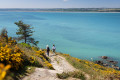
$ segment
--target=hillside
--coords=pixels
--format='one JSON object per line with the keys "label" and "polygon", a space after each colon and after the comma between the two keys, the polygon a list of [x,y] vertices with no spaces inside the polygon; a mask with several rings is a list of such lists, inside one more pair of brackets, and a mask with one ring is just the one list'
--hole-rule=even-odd
{"label": "hillside", "polygon": [[[7,40],[6,37],[0,37],[0,63],[3,63],[0,65],[10,65],[11,67],[8,74],[7,73],[7,77],[4,76],[6,75],[6,70],[8,70],[8,67],[4,72],[4,67],[0,67],[2,71],[1,74],[2,78],[1,76],[1,80],[5,77],[5,79],[8,80],[9,80],[9,77],[12,80],[16,80],[21,78],[25,76],[26,74],[31,72],[34,71],[35,67],[45,68],[50,69],[55,69],[52,66],[52,64],[50,64],[50,59],[45,55],[45,51],[39,50],[38,47],[33,46],[32,48],[30,45],[23,43],[17,43],[16,40],[15,40],[10,37],[9,36]],[[30,70],[29,71],[29,66],[32,69]]]}
{"label": "hillside", "polygon": [[[62,80],[58,78],[56,74],[60,73],[58,74],[60,74],[64,72],[72,72],[77,70],[67,62],[64,57],[57,55],[53,55],[51,52],[50,54],[51,64],[52,64],[55,70],[51,70],[42,68],[36,68],[34,73],[30,75],[25,77],[23,80],[37,80],[35,79],[40,80],[48,80],[46,79],[53,80]],[[72,77],[70,80],[73,79]]]}
{"label": "hillside", "polygon": [[[32,46],[31,48],[31,45],[24,43],[17,43],[16,40],[15,40],[10,37],[9,36],[7,41],[6,37],[0,37],[0,60],[1,58],[0,63],[1,61],[2,65],[10,65],[10,67],[9,67],[4,71],[4,68],[0,67],[0,68],[3,72],[1,72],[1,80],[3,79],[4,80],[29,80],[27,79],[32,80],[36,79],[41,80],[46,80],[50,78],[51,80],[55,80],[56,79],[61,80],[57,77],[64,72],[74,74],[74,70],[77,73],[81,74],[79,75],[78,75],[80,79],[82,78],[84,79],[85,77],[83,73],[79,71],[78,71],[65,60],[65,58],[59,55],[54,55],[51,53],[50,52],[50,57],[46,56],[45,51],[47,50],[39,50],[38,47]],[[76,76],[73,76],[73,78],[70,78],[70,80],[76,78]],[[10,68],[9,70],[7,69]],[[58,76],[57,75],[58,73]]]}

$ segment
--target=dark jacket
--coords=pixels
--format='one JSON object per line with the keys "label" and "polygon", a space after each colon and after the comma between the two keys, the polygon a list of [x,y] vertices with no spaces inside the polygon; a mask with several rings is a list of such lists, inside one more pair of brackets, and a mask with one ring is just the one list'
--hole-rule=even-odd
{"label": "dark jacket", "polygon": [[47,52],[51,51],[50,50],[49,46],[48,48],[47,46]]}

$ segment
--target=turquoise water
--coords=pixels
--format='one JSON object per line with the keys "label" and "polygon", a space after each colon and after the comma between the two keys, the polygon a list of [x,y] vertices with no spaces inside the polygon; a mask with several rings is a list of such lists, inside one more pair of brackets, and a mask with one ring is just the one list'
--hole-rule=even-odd
{"label": "turquoise water", "polygon": [[72,56],[84,59],[96,58],[100,56],[108,56],[116,58],[118,60],[120,60],[120,13],[74,13],[48,12],[0,12],[0,29],[3,29],[1,28],[6,27],[9,35],[14,37],[15,35],[16,30],[18,27],[13,23],[16,21],[23,20],[25,23],[30,24],[34,27],[34,30],[35,32],[33,36],[35,39],[39,41],[39,45],[37,45],[41,48],[45,48],[47,44],[50,46],[51,49],[53,43],[54,45],[55,43],[58,52],[61,52],[72,55]]}

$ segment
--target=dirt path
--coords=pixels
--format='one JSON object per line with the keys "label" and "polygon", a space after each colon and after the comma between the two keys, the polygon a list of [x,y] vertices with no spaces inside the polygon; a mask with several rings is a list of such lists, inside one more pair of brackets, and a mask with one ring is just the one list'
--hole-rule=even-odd
{"label": "dirt path", "polygon": [[[21,80],[63,80],[58,78],[57,79],[56,73],[69,72],[77,70],[76,69],[68,63],[64,57],[57,55],[50,54],[51,63],[53,66],[55,70],[51,70],[42,68],[36,68],[34,73],[30,74],[32,75],[27,76],[23,79]],[[70,78],[72,79],[66,79],[69,80],[80,80],[78,79],[74,79]]]}
{"label": "dirt path", "polygon": [[67,72],[75,71],[76,69],[68,63],[64,57],[57,55],[53,56],[55,55],[51,55],[50,60],[51,58],[51,64],[52,64],[54,68],[58,73]]}

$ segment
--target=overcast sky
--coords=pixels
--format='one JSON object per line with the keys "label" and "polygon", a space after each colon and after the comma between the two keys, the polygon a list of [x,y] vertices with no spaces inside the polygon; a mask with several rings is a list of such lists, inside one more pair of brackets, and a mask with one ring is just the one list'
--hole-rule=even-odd
{"label": "overcast sky", "polygon": [[120,0],[0,0],[0,8],[120,8]]}

